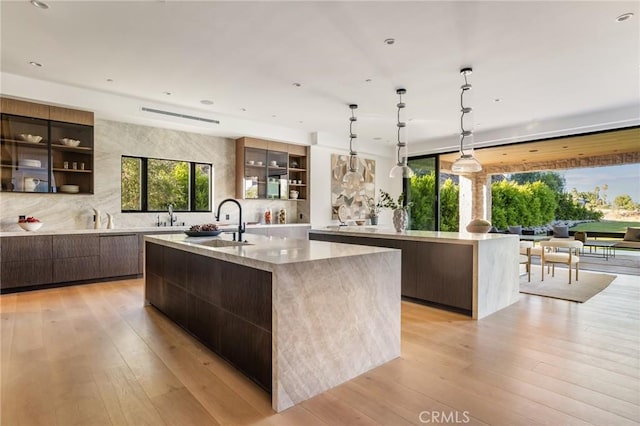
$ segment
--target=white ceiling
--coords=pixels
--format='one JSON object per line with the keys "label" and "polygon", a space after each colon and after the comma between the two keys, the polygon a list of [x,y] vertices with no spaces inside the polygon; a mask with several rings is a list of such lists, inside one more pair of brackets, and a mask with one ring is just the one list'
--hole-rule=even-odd
{"label": "white ceiling", "polygon": [[[640,118],[640,3],[607,1],[413,2],[305,2],[69,1],[48,0],[49,10],[38,9],[25,1],[1,1],[1,72],[144,99],[194,111],[211,118],[234,117],[314,132],[325,132],[344,137],[348,146],[349,103],[357,103],[359,143],[395,144],[396,88],[407,88],[405,118],[409,119],[409,141],[438,150],[442,140],[459,133],[459,88],[462,82],[459,68],[472,65],[473,102],[478,143],[483,132],[498,129],[529,128],[537,123],[573,116],[571,127],[575,129],[601,124],[592,122],[599,112],[624,110]],[[614,18],[626,12],[636,13],[632,19],[618,24]],[[383,41],[391,36],[397,42],[389,47]],[[44,64],[40,69],[29,64],[30,60]],[[201,105],[203,99],[213,100],[213,106]]]}

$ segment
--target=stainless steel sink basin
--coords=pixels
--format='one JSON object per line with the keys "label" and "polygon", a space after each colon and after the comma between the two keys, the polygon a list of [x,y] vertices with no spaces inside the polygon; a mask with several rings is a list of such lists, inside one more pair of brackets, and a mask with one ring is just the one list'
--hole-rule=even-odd
{"label": "stainless steel sink basin", "polygon": [[208,240],[197,243],[199,244],[211,247],[226,247],[241,246],[248,245],[250,244],[244,242],[232,241],[216,239],[211,239],[213,240]]}

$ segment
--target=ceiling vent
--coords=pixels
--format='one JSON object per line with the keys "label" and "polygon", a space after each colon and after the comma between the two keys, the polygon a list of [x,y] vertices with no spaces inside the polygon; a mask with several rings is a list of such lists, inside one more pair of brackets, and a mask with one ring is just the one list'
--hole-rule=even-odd
{"label": "ceiling vent", "polygon": [[221,123],[217,120],[194,116],[156,109],[144,107],[142,107],[141,110],[147,112],[166,115],[170,116],[175,117],[191,120],[216,124],[220,124]]}

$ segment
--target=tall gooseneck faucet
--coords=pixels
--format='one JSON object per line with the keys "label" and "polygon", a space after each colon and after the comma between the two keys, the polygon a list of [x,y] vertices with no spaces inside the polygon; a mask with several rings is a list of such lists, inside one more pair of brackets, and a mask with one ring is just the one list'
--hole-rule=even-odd
{"label": "tall gooseneck faucet", "polygon": [[[245,231],[245,227],[242,221],[242,207],[240,203],[236,199],[228,198],[221,201],[218,207],[216,217],[215,215],[217,221],[221,220],[220,219],[221,211],[222,206],[226,203],[229,202],[236,204],[239,210],[238,237],[238,241],[243,242],[242,235]],[[235,242],[235,231],[234,233],[233,239]]]}
{"label": "tall gooseneck faucet", "polygon": [[173,212],[173,204],[169,203],[171,204],[168,204],[168,211],[170,226],[173,226],[174,223],[177,219]]}

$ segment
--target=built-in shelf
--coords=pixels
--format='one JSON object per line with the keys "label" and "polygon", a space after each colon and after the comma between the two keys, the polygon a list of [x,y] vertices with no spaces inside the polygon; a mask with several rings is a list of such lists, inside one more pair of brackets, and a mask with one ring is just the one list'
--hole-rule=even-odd
{"label": "built-in shelf", "polygon": [[[2,106],[0,136],[0,190],[18,193],[61,193],[58,188],[64,185],[79,185],[79,194],[91,194],[94,190],[93,174],[94,164],[93,138],[94,134],[92,112],[71,109],[2,97],[0,101]],[[33,135],[43,137],[38,143],[23,140],[19,135]],[[75,147],[65,145],[60,141],[70,139],[80,141],[80,145]],[[26,166],[20,163],[40,164],[40,167]],[[37,182],[35,191],[31,188]]]}

